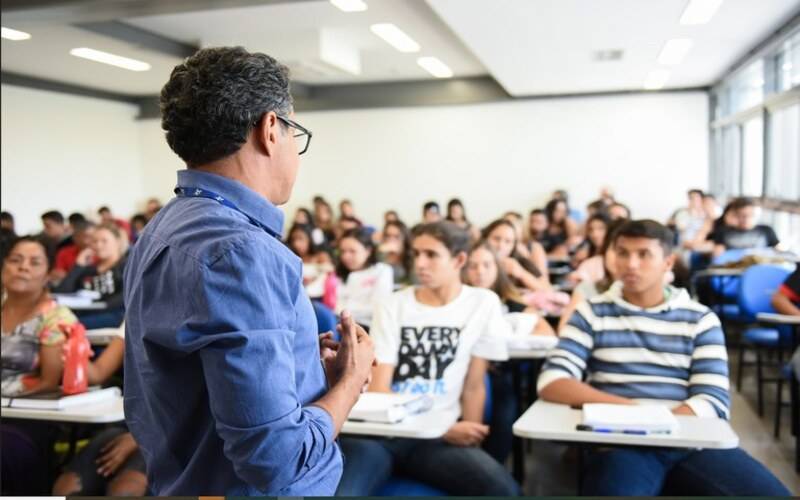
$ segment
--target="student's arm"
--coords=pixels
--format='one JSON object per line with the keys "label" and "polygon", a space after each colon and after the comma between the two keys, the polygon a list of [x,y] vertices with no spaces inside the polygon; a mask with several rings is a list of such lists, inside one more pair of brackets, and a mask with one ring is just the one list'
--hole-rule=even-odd
{"label": "student's arm", "polygon": [[478,357],[472,356],[470,362],[464,384],[461,397],[462,415],[462,420],[473,422],[482,423],[486,398],[486,390],[484,377],[487,371],[488,362]]}
{"label": "student's arm", "polygon": [[563,309],[559,323],[558,328],[558,332],[562,331],[570,320],[572,316],[575,311],[578,304],[584,301],[583,295],[577,288],[573,290],[569,304]]}
{"label": "student's arm", "polygon": [[391,384],[393,377],[395,365],[379,363],[372,369],[372,380],[368,389],[369,392],[391,392]]}
{"label": "student's arm", "polygon": [[542,274],[542,278],[549,283],[549,272],[547,259],[547,255],[543,246],[539,242],[534,240],[531,245],[530,260]]}
{"label": "student's arm", "polygon": [[782,287],[772,295],[772,299],[771,302],[777,313],[795,316],[800,316],[800,310],[785,293],[784,289]]}
{"label": "student's arm", "polygon": [[712,251],[712,255],[713,257],[717,257],[722,254],[726,251],[726,249],[725,245],[715,243]]}
{"label": "student's arm", "polygon": [[[337,365],[341,370],[334,385],[317,401],[302,401],[295,378],[297,336],[310,333],[293,331],[297,306],[304,300],[299,269],[288,265],[260,240],[250,239],[236,246],[209,266],[198,266],[189,314],[178,336],[154,332],[144,340],[184,353],[196,353],[200,359],[202,379],[198,381],[208,393],[208,400],[217,435],[224,441],[224,454],[242,480],[268,494],[276,494],[302,477],[311,481],[326,474],[331,461],[339,459],[334,440],[367,380],[373,359],[371,339],[350,321],[342,333],[342,340],[337,352]],[[317,349],[308,353],[311,359],[296,360],[308,364],[309,376],[317,369],[320,379],[324,379],[317,340],[314,334],[313,344]],[[313,315],[310,304],[305,311]]]}
{"label": "student's arm", "polygon": [[57,389],[61,382],[63,370],[63,363],[61,357],[61,353],[63,341],[52,345],[42,345],[39,349],[39,366],[40,370],[38,376],[27,381],[26,380],[24,393],[19,396],[24,396]]}
{"label": "student's arm", "polygon": [[568,248],[571,248],[581,243],[581,237],[578,225],[575,221],[568,217],[565,222],[566,235]]}
{"label": "student's arm", "polygon": [[729,389],[728,362],[724,334],[721,328],[719,320],[715,314],[708,311],[698,323],[694,339],[694,347],[691,360],[688,392],[690,397],[682,404],[672,411],[681,414],[689,414],[688,409],[693,414],[701,417],[728,418],[730,402]]}
{"label": "student's arm", "polygon": [[80,280],[93,272],[93,266],[84,266],[76,263],[70,271],[54,289],[54,292],[59,293],[71,293],[81,289]]}
{"label": "student's arm", "polygon": [[575,406],[579,406],[586,403],[602,403],[633,404],[632,400],[597,390],[582,381],[593,347],[593,329],[591,325],[592,313],[588,303],[584,301],[579,304],[565,328],[560,331],[559,343],[549,354],[538,380],[538,394],[545,400]]}
{"label": "student's arm", "polygon": [[124,339],[120,337],[114,337],[108,345],[98,357],[95,361],[89,363],[87,369],[87,377],[90,385],[96,385],[105,383],[122,365],[124,353]]}
{"label": "student's arm", "polygon": [[547,290],[551,288],[549,283],[544,276],[536,277],[528,271],[512,257],[510,257],[505,259],[507,272],[510,276],[520,282],[524,288],[535,291],[542,290]]}
{"label": "student's arm", "polygon": [[547,320],[544,317],[540,316],[536,324],[532,333],[534,335],[556,336],[556,333]]}

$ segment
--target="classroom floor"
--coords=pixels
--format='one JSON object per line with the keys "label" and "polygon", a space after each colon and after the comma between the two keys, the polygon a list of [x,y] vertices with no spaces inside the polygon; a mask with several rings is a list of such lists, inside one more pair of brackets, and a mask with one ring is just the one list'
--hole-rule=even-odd
{"label": "classroom floor", "polygon": [[[733,386],[731,391],[732,405],[732,426],[740,437],[740,446],[770,469],[790,490],[795,495],[800,495],[800,476],[794,471],[794,438],[791,434],[789,408],[785,407],[783,411],[780,439],[776,440],[773,436],[773,427],[775,407],[775,384],[767,384],[765,390],[765,417],[759,417],[756,410],[756,387],[754,369],[748,368],[743,379],[741,394]],[[576,458],[566,453],[566,446],[540,441],[531,441],[526,456],[526,480],[523,489],[525,495],[565,496],[577,494]],[[738,353],[735,349],[730,349],[731,380],[735,381],[736,362]],[[784,401],[788,400],[788,390],[784,396]]]}

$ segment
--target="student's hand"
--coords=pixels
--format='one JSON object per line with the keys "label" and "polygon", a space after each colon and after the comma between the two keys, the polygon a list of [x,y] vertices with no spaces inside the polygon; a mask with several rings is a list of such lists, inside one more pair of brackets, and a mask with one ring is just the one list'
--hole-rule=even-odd
{"label": "student's hand", "polygon": [[336,373],[336,358],[340,343],[333,340],[333,336],[332,332],[325,332],[319,336],[320,348],[320,357],[324,367],[329,386],[334,386],[339,379],[335,376],[339,376],[342,374]]}
{"label": "student's hand", "polygon": [[696,415],[689,405],[685,405],[687,404],[683,404],[676,407],[671,410],[673,414],[678,415],[683,415],[694,416]]}
{"label": "student's hand", "polygon": [[482,423],[467,421],[459,421],[451,427],[443,437],[443,440],[450,444],[457,446],[466,447],[476,446],[480,445],[489,433],[489,427]]}
{"label": "student's hand", "polygon": [[524,271],[520,263],[515,259],[511,257],[507,257],[503,259],[502,263],[504,270],[509,277],[515,278],[520,275],[520,271]]}
{"label": "student's hand", "polygon": [[530,259],[531,257],[531,253],[528,249],[523,243],[519,242],[518,241],[516,248],[517,253],[523,257],[526,258]]}
{"label": "student's hand", "polygon": [[356,324],[349,311],[345,310],[341,315],[341,321],[337,328],[341,335],[341,339],[333,366],[332,374],[335,380],[352,377],[353,381],[361,388],[361,392],[365,392],[371,380],[372,366],[376,364],[373,341],[362,327]]}
{"label": "student's hand", "polygon": [[76,264],[85,267],[90,265],[93,263],[95,256],[94,251],[90,248],[85,248],[80,252],[76,258]]}
{"label": "student's hand", "polygon": [[127,432],[116,437],[101,449],[99,458],[95,461],[98,466],[97,473],[104,477],[108,477],[114,474],[118,469],[128,458],[133,453],[137,450],[138,446],[134,440],[131,433]]}

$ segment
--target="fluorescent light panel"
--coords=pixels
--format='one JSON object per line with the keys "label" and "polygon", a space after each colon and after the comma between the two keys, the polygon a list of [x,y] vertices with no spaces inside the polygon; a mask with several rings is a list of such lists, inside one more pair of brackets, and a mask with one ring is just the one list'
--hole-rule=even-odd
{"label": "fluorescent light panel", "polygon": [[708,23],[717,11],[721,5],[723,0],[690,0],[683,13],[680,19],[680,24],[685,25],[695,25]]}
{"label": "fluorescent light panel", "polygon": [[345,12],[359,12],[367,10],[368,6],[363,0],[330,0],[330,3]]}
{"label": "fluorescent light panel", "polygon": [[417,60],[418,65],[427,71],[436,78],[449,78],[453,76],[453,72],[449,67],[436,57],[422,57]]}
{"label": "fluorescent light panel", "polygon": [[114,66],[133,71],[146,71],[150,69],[151,65],[145,62],[140,61],[89,48],[75,48],[69,51],[71,55]]}
{"label": "fluorescent light panel", "polygon": [[420,50],[420,45],[396,26],[390,23],[381,23],[377,24],[373,24],[370,28],[372,32],[381,38],[397,50],[404,53],[417,52]]}
{"label": "fluorescent light panel", "polygon": [[0,35],[2,38],[14,41],[18,41],[27,40],[31,38],[31,34],[21,31],[20,31],[5,27],[1,27],[0,31],[1,31]]}
{"label": "fluorescent light panel", "polygon": [[658,60],[659,64],[666,65],[677,65],[681,63],[693,45],[692,39],[680,38],[682,39],[672,39],[666,42],[659,56]]}
{"label": "fluorescent light panel", "polygon": [[663,88],[670,76],[670,71],[661,69],[651,71],[647,76],[644,83],[644,88],[648,90],[658,90]]}

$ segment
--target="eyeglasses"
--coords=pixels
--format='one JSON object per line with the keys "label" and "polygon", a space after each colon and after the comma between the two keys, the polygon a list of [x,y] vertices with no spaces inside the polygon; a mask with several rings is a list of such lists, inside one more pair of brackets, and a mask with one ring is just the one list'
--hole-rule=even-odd
{"label": "eyeglasses", "polygon": [[[299,133],[294,134],[293,137],[297,143],[298,155],[304,154],[309,148],[312,132],[290,119],[276,114],[277,118],[289,127],[296,129]],[[261,118],[260,116],[259,119],[253,122],[253,126],[257,126]]]}

